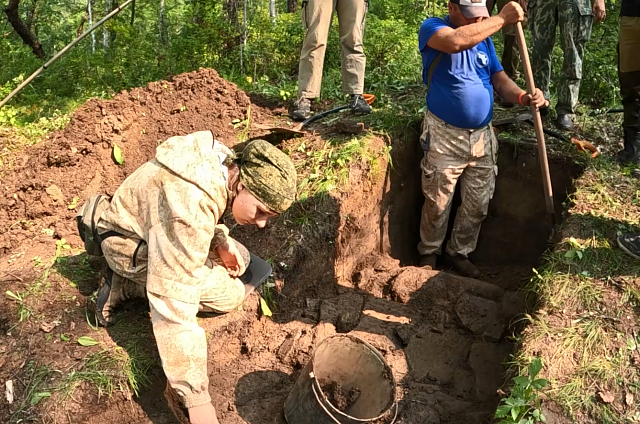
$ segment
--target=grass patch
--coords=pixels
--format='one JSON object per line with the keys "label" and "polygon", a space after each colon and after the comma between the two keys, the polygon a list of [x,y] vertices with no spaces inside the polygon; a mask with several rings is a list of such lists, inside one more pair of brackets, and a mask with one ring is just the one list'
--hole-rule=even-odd
{"label": "grass patch", "polygon": [[640,407],[635,400],[640,394],[640,355],[637,336],[640,320],[640,262],[630,258],[617,248],[616,239],[619,234],[639,230],[640,212],[637,199],[640,187],[637,180],[629,176],[628,170],[617,166],[606,160],[591,161],[584,174],[576,182],[576,191],[572,199],[573,204],[561,229],[563,240],[553,251],[546,254],[543,264],[525,289],[539,300],[539,311],[528,318],[530,323],[522,336],[520,350],[515,358],[515,364],[521,368],[527,367],[533,357],[540,356],[544,364],[542,375],[551,381],[546,396],[560,406],[570,418],[582,423],[601,423],[610,424],[640,422]]}

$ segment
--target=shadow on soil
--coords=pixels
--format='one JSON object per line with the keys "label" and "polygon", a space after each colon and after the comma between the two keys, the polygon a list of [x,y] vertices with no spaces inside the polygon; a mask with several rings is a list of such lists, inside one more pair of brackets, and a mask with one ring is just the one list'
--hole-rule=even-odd
{"label": "shadow on soil", "polygon": [[[348,333],[367,341],[382,353],[398,381],[399,414],[397,423],[411,424],[482,423],[490,421],[499,399],[497,391],[505,382],[506,369],[502,365],[512,351],[510,323],[527,308],[517,290],[529,277],[546,247],[551,228],[546,227],[540,172],[534,155],[507,145],[501,147],[496,193],[474,258],[482,269],[484,282],[414,267],[422,197],[420,190],[420,149],[414,133],[395,140],[393,162],[396,167],[387,169],[385,182],[370,189],[357,187],[347,197],[317,196],[296,205],[262,231],[254,228],[234,228],[234,236],[254,253],[273,262],[284,256],[291,257],[291,264],[277,263],[276,282],[281,290],[273,295],[277,309],[273,320],[260,316],[257,295],[250,297],[242,311],[198,321],[208,334],[210,390],[221,424],[284,424],[283,404],[297,377],[319,343],[335,333]],[[142,342],[156,362],[149,374],[152,385],[134,399],[154,424],[174,423],[170,409],[178,412],[180,422],[188,422],[178,406],[158,403],[165,384],[147,316],[130,311],[125,319],[138,322],[131,328],[122,322],[108,332],[115,342],[133,356]],[[550,161],[557,205],[560,211],[573,179],[581,170],[571,162],[559,159]],[[293,226],[303,228],[301,233],[292,230]]]}

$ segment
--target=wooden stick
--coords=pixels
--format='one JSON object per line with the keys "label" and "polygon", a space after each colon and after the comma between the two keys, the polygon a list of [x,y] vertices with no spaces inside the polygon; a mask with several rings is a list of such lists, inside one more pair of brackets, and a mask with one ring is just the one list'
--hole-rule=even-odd
{"label": "wooden stick", "polygon": [[[531,108],[537,141],[541,169],[542,173],[544,190],[547,213],[553,218],[553,224],[555,224],[555,209],[550,175],[543,126],[539,108],[532,104]],[[520,50],[528,93],[533,96],[535,93],[535,84],[532,71],[527,47],[522,25],[519,21],[517,24],[517,32],[516,36]]]}

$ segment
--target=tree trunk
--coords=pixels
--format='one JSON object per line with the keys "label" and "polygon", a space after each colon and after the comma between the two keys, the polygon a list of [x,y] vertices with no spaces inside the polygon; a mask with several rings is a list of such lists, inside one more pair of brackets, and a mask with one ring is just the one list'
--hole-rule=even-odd
{"label": "tree trunk", "polygon": [[287,0],[287,9],[288,13],[296,13],[298,9],[298,1],[296,0]]}
{"label": "tree trunk", "polygon": [[21,38],[24,44],[28,45],[36,56],[41,59],[45,59],[45,53],[41,44],[37,38],[21,20],[18,12],[20,0],[9,0],[9,3],[3,8],[6,14],[9,22],[15,31]]}
{"label": "tree trunk", "polygon": [[[91,0],[87,0],[87,8],[89,20],[89,26],[92,27],[93,25],[93,17],[91,4]],[[95,31],[91,32],[92,42],[92,53],[95,53],[96,38],[95,37]]]}
{"label": "tree trunk", "polygon": [[271,20],[274,25],[276,22],[276,0],[269,0],[269,7]]}
{"label": "tree trunk", "polygon": [[160,45],[164,48],[168,47],[169,43],[169,38],[166,20],[165,13],[165,0],[160,0],[158,25],[159,27],[159,41]]}
{"label": "tree trunk", "polygon": [[[105,49],[109,46],[110,37],[108,28],[105,24],[103,27],[103,45]],[[105,15],[107,15],[112,11],[112,7],[111,0],[105,0]]]}

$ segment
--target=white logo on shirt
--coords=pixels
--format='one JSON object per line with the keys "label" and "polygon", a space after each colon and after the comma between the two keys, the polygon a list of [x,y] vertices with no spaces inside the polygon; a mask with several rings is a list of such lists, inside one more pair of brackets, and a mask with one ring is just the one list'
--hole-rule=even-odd
{"label": "white logo on shirt", "polygon": [[480,68],[483,68],[487,67],[489,63],[489,59],[486,53],[485,53],[481,51],[479,52],[478,52],[476,60],[477,64]]}

